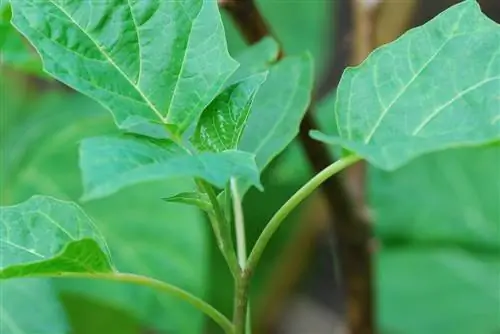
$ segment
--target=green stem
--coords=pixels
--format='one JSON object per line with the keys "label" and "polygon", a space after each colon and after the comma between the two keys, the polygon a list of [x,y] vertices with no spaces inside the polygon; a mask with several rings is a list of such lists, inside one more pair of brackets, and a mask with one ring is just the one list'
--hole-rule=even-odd
{"label": "green stem", "polygon": [[273,234],[274,234],[284,220],[290,213],[295,208],[325,181],[333,175],[360,160],[360,157],[353,155],[338,160],[324,169],[313,177],[290,198],[275,214],[268,223],[256,242],[248,258],[245,276],[242,276],[249,280],[262,255],[264,250]]}
{"label": "green stem", "polygon": [[240,270],[233,244],[229,223],[225,218],[224,212],[221,208],[216,195],[211,185],[202,180],[198,180],[197,182],[199,186],[208,196],[213,209],[213,214],[209,214],[209,216],[217,242],[218,246],[222,253],[234,278],[239,277]]}
{"label": "green stem", "polygon": [[[236,179],[232,178],[230,181],[230,191],[232,199],[234,216],[234,222],[236,238],[236,245],[238,262],[242,271],[244,271],[246,267],[247,256],[246,243],[246,238],[244,218],[243,210],[241,201],[241,197],[238,191]],[[236,292],[234,310],[234,321],[236,333],[243,332],[247,334],[251,334],[251,315],[249,302],[247,297],[244,302],[246,305],[242,305],[237,297],[240,292],[245,293],[245,291],[240,291],[241,284],[243,279],[242,274],[237,278],[236,287]],[[245,327],[243,328],[243,323]]]}
{"label": "green stem", "polygon": [[234,333],[234,328],[231,322],[223,315],[212,306],[199,298],[185,291],[180,288],[162,281],[144,276],[126,273],[63,273],[58,277],[97,279],[112,281],[125,282],[144,286],[159,290],[183,300],[208,316],[216,322],[223,329],[226,334],[230,334]]}

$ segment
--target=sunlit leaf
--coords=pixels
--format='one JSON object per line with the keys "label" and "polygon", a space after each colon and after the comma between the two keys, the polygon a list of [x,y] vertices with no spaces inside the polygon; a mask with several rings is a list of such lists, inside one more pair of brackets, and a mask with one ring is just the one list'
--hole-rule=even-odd
{"label": "sunlit leaf", "polygon": [[176,132],[181,132],[188,127],[215,96],[238,65],[228,54],[224,33],[216,1],[206,0],[173,1],[153,0],[129,1],[119,0],[105,1],[97,0],[81,1],[45,0],[13,1],[13,23],[33,44],[41,54],[46,71],[61,81],[90,96],[111,110],[119,126],[125,127],[131,119],[165,123],[175,125]]}
{"label": "sunlit leaf", "polygon": [[72,203],[58,200],[50,197],[34,196],[28,200],[19,204],[0,208],[0,221],[2,228],[0,232],[0,251],[2,255],[0,259],[0,279],[48,275],[52,276],[61,273],[76,273],[109,272],[113,270],[110,261],[107,247],[102,237],[90,219],[79,207]]}
{"label": "sunlit leaf", "polygon": [[247,121],[255,95],[267,76],[266,72],[250,76],[226,88],[203,112],[199,121],[192,141],[200,150],[205,151],[221,152],[225,150],[236,149]]}
{"label": "sunlit leaf", "polygon": [[373,52],[361,66],[347,70],[344,74],[338,89],[335,110],[338,133],[336,137],[314,132],[313,137],[328,143],[341,145],[355,152],[378,167],[391,170],[397,168],[422,154],[451,147],[475,145],[500,140],[500,26],[482,14],[478,4],[474,1],[465,1],[452,7],[421,27],[411,30],[396,41]]}
{"label": "sunlit leaf", "polygon": [[238,177],[260,187],[259,174],[253,155],[242,151],[230,150],[218,153],[207,152],[196,155],[192,155],[176,144],[170,141],[155,140],[144,137],[128,136],[121,137],[99,137],[86,139],[81,143],[80,166],[83,174],[84,196],[85,200],[93,199],[112,194],[124,187],[143,182],[176,177],[199,177],[222,189],[231,177]]}

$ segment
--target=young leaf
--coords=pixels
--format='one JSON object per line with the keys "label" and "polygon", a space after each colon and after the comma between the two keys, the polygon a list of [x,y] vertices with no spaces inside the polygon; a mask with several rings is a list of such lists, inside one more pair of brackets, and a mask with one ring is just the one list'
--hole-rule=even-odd
{"label": "young leaf", "polygon": [[197,126],[192,142],[199,150],[206,151],[220,152],[225,150],[236,149],[247,120],[255,96],[259,88],[265,80],[267,73],[259,73],[251,76],[225,89],[203,112]]}
{"label": "young leaf", "polygon": [[70,328],[65,311],[58,298],[57,292],[54,288],[49,279],[34,279],[20,279],[0,281],[0,289],[1,293],[0,304],[0,333],[5,334],[21,334],[25,333],[48,334],[66,334],[73,333]]}
{"label": "young leaf", "polygon": [[96,229],[89,217],[75,204],[54,199],[50,197],[35,196],[24,202],[10,207],[0,207],[0,222],[3,227],[0,232],[0,251],[2,255],[0,259],[0,279],[49,275],[72,272],[113,272],[110,262],[108,250],[102,237]]}
{"label": "young leaf", "polygon": [[[311,57],[307,54],[303,56],[286,58],[272,67],[266,80],[259,90],[252,107],[252,111],[249,116],[248,120],[237,149],[255,154],[258,168],[261,172],[270,162],[276,156],[295,138],[299,130],[300,123],[310,102],[313,79],[313,69]],[[241,188],[242,195],[249,186],[244,183]]]}
{"label": "young leaf", "polygon": [[230,150],[218,153],[207,152],[196,155],[192,155],[173,142],[166,140],[156,140],[144,137],[130,136],[120,137],[99,137],[86,139],[82,142],[80,152],[80,166],[83,174],[84,192],[84,199],[88,200],[106,196],[118,191],[124,187],[143,182],[175,177],[199,177],[221,188],[228,182],[231,177],[239,177],[256,186],[260,186],[259,172],[252,154],[240,151]]}
{"label": "young leaf", "polygon": [[13,23],[33,44],[41,54],[46,71],[61,81],[95,99],[111,110],[117,123],[121,128],[132,117],[149,121],[175,125],[176,131],[180,133],[188,127],[215,96],[238,65],[228,54],[224,33],[216,1],[208,0],[165,1],[161,0],[66,1],[58,0],[25,0],[13,2]]}
{"label": "young leaf", "polygon": [[197,192],[183,192],[170,197],[163,198],[166,202],[179,203],[187,204],[196,206],[205,211],[210,211],[211,207],[211,204],[207,195]]}
{"label": "young leaf", "polygon": [[313,137],[328,143],[341,145],[355,152],[380,168],[392,170],[425,153],[452,147],[480,144],[500,139],[500,26],[483,15],[477,2],[468,0],[452,7],[423,26],[410,31],[396,41],[373,52],[362,65],[345,71],[338,89],[335,111],[339,137],[328,136],[314,131]]}

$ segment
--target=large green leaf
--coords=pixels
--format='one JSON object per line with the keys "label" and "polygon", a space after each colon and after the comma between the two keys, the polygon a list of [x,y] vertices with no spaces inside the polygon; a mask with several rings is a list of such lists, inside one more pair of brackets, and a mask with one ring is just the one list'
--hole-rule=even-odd
{"label": "large green leaf", "polygon": [[248,181],[253,185],[260,186],[259,172],[255,164],[254,155],[245,152],[232,150],[217,153],[207,152],[196,155],[192,155],[176,144],[167,140],[156,140],[144,137],[130,136],[120,137],[99,137],[86,139],[81,143],[80,166],[83,174],[84,196],[86,200],[110,195],[124,187],[142,182],[177,177],[200,177],[221,188],[225,186],[231,177],[238,177]]}
{"label": "large green leaf", "polygon": [[205,151],[221,152],[225,150],[236,149],[248,118],[254,98],[259,88],[265,80],[267,73],[259,73],[246,78],[228,87],[205,109],[200,118],[192,141],[200,150]]}
{"label": "large green leaf", "polygon": [[65,313],[58,299],[53,287],[48,279],[15,279],[17,280],[0,281],[0,289],[1,293],[0,304],[0,333],[5,334],[29,334],[33,333],[40,334],[67,334],[71,333]]}
{"label": "large green leaf", "polygon": [[500,331],[499,314],[500,297],[499,286],[500,258],[485,254],[474,254],[455,249],[391,249],[382,251],[377,260],[377,294],[378,326],[381,333],[427,334],[431,333],[450,334],[469,334],[474,333],[494,334]]}
{"label": "large green leaf", "polygon": [[441,243],[463,245],[473,248],[491,248],[500,250],[499,230],[500,226],[500,179],[498,175],[500,160],[500,145],[491,145],[486,147],[454,149],[435,153],[422,157],[394,172],[386,172],[374,169],[370,170],[369,198],[377,221],[376,228],[377,232],[384,240],[398,242],[406,239],[415,242],[437,244]]}
{"label": "large green leaf", "polygon": [[171,129],[181,132],[188,127],[215,96],[238,65],[228,54],[223,28],[215,1],[208,0],[167,1],[159,0],[121,0],[103,1],[99,0],[79,1],[51,0],[45,1],[27,0],[13,2],[13,23],[33,44],[41,54],[46,71],[63,82],[92,97],[111,110],[119,126],[125,128],[138,124],[141,120],[175,125]]}
{"label": "large green leaf", "polygon": [[[300,123],[309,104],[313,82],[312,73],[312,62],[309,54],[298,57],[290,57],[283,60],[271,68],[267,78],[257,94],[248,121],[241,138],[238,149],[255,154],[258,168],[262,171],[298,134]],[[242,186],[247,189],[247,184]]]}
{"label": "large green leaf", "polygon": [[339,144],[357,153],[379,168],[395,169],[422,154],[451,147],[475,145],[500,139],[500,26],[481,13],[479,6],[475,1],[465,1],[444,12],[423,26],[410,31],[396,41],[373,52],[361,66],[346,70],[339,85],[335,110],[339,137],[328,136],[317,132],[312,133],[315,138],[333,144]]}
{"label": "large green leaf", "polygon": [[[160,199],[184,191],[193,190],[189,182],[183,179],[131,187],[107,199],[93,201],[84,205],[85,211],[95,219],[95,223],[102,232],[109,246],[113,261],[118,270],[150,276],[176,285],[202,298],[206,290],[208,227],[198,211],[187,206],[165,203]],[[20,118],[5,129],[5,138],[1,144],[0,182],[2,186],[1,203],[8,204],[22,201],[35,193],[42,193],[70,200],[77,200],[82,193],[80,174],[78,167],[78,143],[85,137],[108,133],[113,129],[112,119],[96,104],[84,97],[53,94],[40,99],[35,99],[27,106],[32,114],[28,117]],[[201,313],[178,299],[147,289],[131,285],[97,281],[59,280],[54,282],[61,291],[84,296],[100,304],[102,308],[111,307],[119,309],[138,319],[143,326],[174,333],[201,333],[205,320]],[[91,303],[81,303],[77,311],[88,316],[88,326],[98,327],[94,315],[96,310]],[[99,333],[114,334],[122,333],[121,327],[110,329],[106,327]],[[2,114],[10,111],[2,109]]]}
{"label": "large green leaf", "polygon": [[100,272],[109,272],[113,270],[110,262],[107,247],[102,237],[88,216],[74,203],[57,200],[50,197],[34,196],[25,202],[12,206],[0,207],[0,224],[2,228],[0,232],[0,251],[3,255],[0,259],[0,279],[46,275],[56,275],[62,273],[81,272],[85,273]]}
{"label": "large green leaf", "polygon": [[415,160],[397,171],[389,172],[370,169],[369,197],[375,220],[376,233],[381,244],[382,251],[378,256],[377,270],[379,323],[381,332],[390,333],[426,334],[436,332],[447,334],[496,333],[499,329],[500,283],[499,279],[500,265],[500,209],[500,182],[498,171],[500,160],[500,144],[481,147],[456,149],[433,153]]}

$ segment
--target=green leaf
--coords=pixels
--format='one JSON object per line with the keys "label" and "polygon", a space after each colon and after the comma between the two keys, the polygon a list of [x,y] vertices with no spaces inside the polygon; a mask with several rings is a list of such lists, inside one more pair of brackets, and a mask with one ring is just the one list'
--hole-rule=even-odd
{"label": "green leaf", "polygon": [[0,304],[0,333],[5,334],[21,334],[25,333],[48,334],[67,334],[71,333],[67,318],[63,308],[57,297],[56,292],[48,279],[15,279],[17,280],[0,281],[0,289],[1,293]]}
{"label": "green leaf", "polygon": [[67,1],[57,0],[40,1],[36,0],[13,1],[13,23],[33,44],[41,54],[46,71],[64,83],[92,97],[111,110],[118,125],[123,128],[132,117],[136,124],[138,119],[175,125],[178,132],[184,131],[199,115],[220,90],[224,83],[236,68],[237,64],[228,54],[223,28],[216,2],[211,0],[166,1],[160,0]]}
{"label": "green leaf", "polygon": [[124,187],[143,182],[176,177],[199,177],[221,188],[233,177],[241,178],[256,186],[260,186],[259,175],[253,155],[245,152],[230,150],[219,153],[210,152],[192,155],[171,141],[165,140],[157,140],[132,136],[124,136],[120,137],[99,137],[86,139],[81,143],[80,158],[80,166],[83,174],[84,192],[83,198],[87,200],[94,199],[112,194]]}
{"label": "green leaf", "polygon": [[393,172],[386,172],[374,169],[370,170],[369,199],[377,221],[376,228],[377,234],[387,241],[410,240],[421,243],[466,245],[474,249],[496,249],[500,252],[500,240],[498,236],[500,221],[500,179],[498,175],[500,156],[500,144],[483,147],[453,149],[424,156]]}
{"label": "green leaf", "polygon": [[170,197],[163,198],[166,202],[177,203],[192,205],[196,206],[205,211],[210,211],[211,208],[211,204],[207,195],[202,193],[194,192],[183,192]]}
{"label": "green leaf", "polygon": [[446,334],[497,333],[500,328],[498,316],[500,301],[498,274],[500,270],[500,260],[498,256],[468,253],[457,249],[434,249],[430,250],[414,249],[392,249],[380,252],[377,261],[378,300],[377,304],[379,329],[381,333],[395,333],[414,334],[439,333]]}
{"label": "green leaf", "polygon": [[328,136],[314,131],[313,137],[324,142],[341,145],[355,152],[376,166],[388,170],[392,170],[423,154],[452,147],[475,145],[500,140],[500,26],[481,13],[479,6],[475,1],[465,1],[452,7],[421,27],[412,30],[396,41],[374,51],[362,65],[345,71],[338,89],[335,111],[339,137]]}
{"label": "green leaf", "polygon": [[[258,168],[261,172],[298,134],[300,123],[310,102],[313,80],[312,75],[313,71],[311,57],[307,54],[299,57],[288,57],[272,67],[266,80],[257,94],[250,115],[237,149],[255,154]],[[242,183],[242,195],[249,185]]]}
{"label": "green leaf", "polygon": [[276,62],[279,54],[279,46],[277,42],[270,37],[266,37],[247,48],[236,56],[235,59],[240,65],[236,72],[232,75],[228,81],[228,83],[232,84],[242,80],[254,74],[268,70],[271,65]]}
{"label": "green leaf", "polygon": [[34,196],[25,202],[12,206],[0,207],[0,222],[3,227],[0,233],[0,250],[2,254],[0,261],[0,279],[46,275],[54,275],[62,273],[87,272],[109,272],[113,271],[109,258],[107,247],[102,237],[88,216],[74,203],[57,200],[50,197]]}
{"label": "green leaf", "polygon": [[201,116],[192,139],[193,144],[200,150],[205,151],[221,152],[225,150],[236,149],[248,118],[254,98],[259,88],[265,80],[267,73],[259,73],[251,76],[226,88],[204,111]]}
{"label": "green leaf", "polygon": [[370,169],[369,199],[375,222],[376,233],[382,249],[378,256],[378,301],[380,332],[418,334],[438,332],[445,334],[494,333],[498,330],[498,307],[500,303],[498,277],[500,270],[500,240],[498,236],[500,224],[500,180],[498,176],[500,144],[481,147],[453,149],[426,155],[393,172]]}
{"label": "green leaf", "polygon": [[[119,271],[129,272],[156,278],[180,287],[203,299],[206,294],[208,263],[207,242],[210,236],[209,229],[200,212],[195,208],[162,202],[161,198],[175,195],[180,192],[193,191],[193,186],[185,179],[171,179],[164,182],[134,186],[110,197],[83,204],[84,210],[92,217],[108,243],[114,264]],[[36,99],[23,99],[28,104],[22,111],[24,117],[15,119],[2,134],[7,139],[1,140],[2,162],[0,166],[0,182],[2,189],[0,200],[4,204],[17,203],[37,192],[75,201],[81,194],[81,177],[78,167],[78,144],[82,138],[110,133],[114,127],[112,118],[100,106],[84,96],[55,93]],[[176,298],[134,285],[99,281],[57,279],[52,283],[63,293],[78,294],[108,307],[116,308],[137,319],[142,328],[148,328],[167,333],[201,333],[206,320],[199,311]],[[93,315],[96,311],[90,304],[80,304],[81,312],[89,315],[89,320],[94,320]],[[15,96],[9,90],[16,88],[9,85],[6,96]],[[11,109],[2,109],[2,115],[10,113]],[[25,294],[16,296],[20,299],[26,298]]]}

